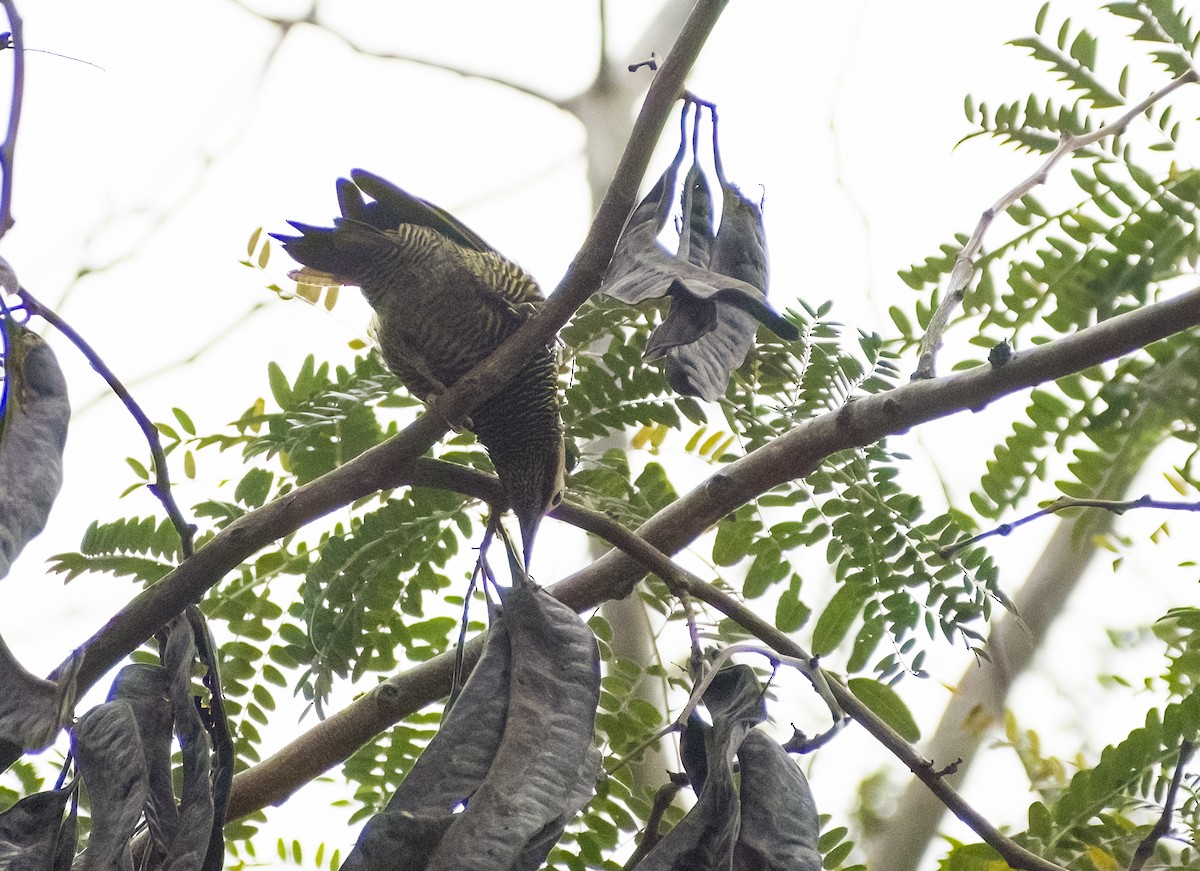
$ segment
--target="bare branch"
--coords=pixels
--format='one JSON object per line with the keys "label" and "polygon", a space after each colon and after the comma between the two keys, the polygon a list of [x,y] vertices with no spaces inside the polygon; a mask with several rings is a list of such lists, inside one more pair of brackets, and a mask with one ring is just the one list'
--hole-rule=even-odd
{"label": "bare branch", "polygon": [[980,541],[995,536],[1007,536],[1016,529],[1034,520],[1070,509],[1091,508],[1099,508],[1120,516],[1130,510],[1142,508],[1150,508],[1162,510],[1200,512],[1200,502],[1189,502],[1152,499],[1149,495],[1144,495],[1136,499],[1128,500],[1116,500],[1061,497],[1043,508],[1018,519],[939,549],[939,556],[947,558],[967,547]]}
{"label": "bare branch", "polygon": [[14,52],[12,93],[7,129],[4,142],[0,146],[0,171],[4,176],[0,184],[0,239],[15,223],[11,212],[15,149],[22,107],[25,76],[25,55],[23,35],[23,23],[16,7],[15,0],[0,0],[5,10],[11,32],[10,45]]}
{"label": "bare branch", "polygon": [[370,49],[318,19],[315,8],[302,18],[284,19],[263,14],[251,8],[239,0],[230,0],[239,8],[251,15],[275,26],[285,33],[297,24],[309,24],[336,38],[357,54],[376,59],[402,62],[450,73],[466,78],[498,85],[562,109],[560,101],[545,93],[505,78],[484,73],[467,70],[457,66],[412,56]]}
{"label": "bare branch", "polygon": [[1114,121],[1090,133],[1078,135],[1065,135],[1036,172],[999,198],[991,207],[984,211],[970,238],[959,254],[950,275],[945,295],[933,315],[919,348],[918,367],[911,378],[918,379],[934,377],[935,369],[935,355],[941,344],[942,336],[952,314],[963,298],[967,284],[974,272],[975,259],[983,243],[983,238],[996,216],[1002,214],[1022,197],[1046,181],[1052,168],[1063,158],[1102,139],[1120,134],[1133,119],[1183,85],[1195,82],[1200,78],[1194,69],[1189,69],[1160,91],[1149,95]]}
{"label": "bare branch", "polygon": [[195,527],[185,519],[172,494],[168,466],[157,428],[127,389],[85,339],[55,312],[44,305],[22,287],[18,295],[28,311],[46,320],[67,338],[84,356],[92,367],[105,381],[125,406],[143,433],[152,456],[155,472],[155,482],[147,486],[151,493],[159,500],[180,537],[182,554],[185,560],[192,556]]}
{"label": "bare branch", "polygon": [[[999,397],[1093,366],[1200,323],[1200,288],[1168,301],[1153,304],[1019,354],[1002,369],[983,366],[942,378],[911,382],[889,392],[868,397],[803,423],[776,441],[731,464],[651,518],[637,532],[655,548],[673,554],[736,507],[782,483],[809,474],[827,456],[963,410],[982,408]],[[368,451],[346,465],[231,523],[192,557],[151,588],[136,597],[85,644],[85,659],[78,678],[81,693],[161,626],[260,548],[347,503],[376,491],[417,481],[414,461],[445,428],[440,415],[425,415],[396,437]],[[639,564],[620,553],[610,553],[554,586],[555,595],[578,611],[628,594],[645,573]],[[418,688],[449,687],[450,663],[436,659],[415,668],[406,678]],[[446,411],[464,395],[460,382],[439,401],[439,411]],[[7,765],[20,754],[6,747],[0,761]],[[543,319],[545,312],[522,327],[523,333]],[[444,693],[420,696],[420,707]],[[363,704],[378,707],[374,692]],[[494,356],[481,367],[489,371],[498,357]],[[379,729],[370,727],[361,740],[366,740]],[[397,720],[413,712],[397,709]],[[514,346],[511,338],[497,354]]]}

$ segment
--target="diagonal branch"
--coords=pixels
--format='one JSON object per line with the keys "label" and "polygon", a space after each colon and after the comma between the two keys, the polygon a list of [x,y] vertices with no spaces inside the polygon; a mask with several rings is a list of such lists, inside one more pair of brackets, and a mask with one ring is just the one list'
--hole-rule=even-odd
{"label": "diagonal branch", "polygon": [[155,471],[155,480],[148,489],[161,503],[180,538],[181,552],[186,560],[192,555],[195,526],[187,521],[173,496],[166,457],[156,427],[123,383],[119,380],[91,345],[72,327],[55,312],[43,304],[22,288],[18,293],[28,312],[46,320],[68,339],[83,355],[95,371],[101,376],[124,405],[137,424],[148,444]]}
{"label": "diagonal branch", "polygon": [[1089,133],[1076,135],[1065,135],[1037,171],[1002,196],[982,214],[970,238],[959,254],[950,275],[945,296],[931,318],[925,334],[920,344],[918,366],[912,377],[917,380],[934,376],[935,356],[941,344],[942,336],[952,314],[962,300],[968,283],[974,271],[975,260],[983,243],[983,238],[996,216],[1002,214],[1021,198],[1046,181],[1052,168],[1063,158],[1081,149],[1111,136],[1119,135],[1133,119],[1183,85],[1199,81],[1200,77],[1194,69],[1189,69],[1161,90],[1149,95],[1115,120]]}
{"label": "diagonal branch", "polygon": [[[599,536],[636,561],[643,570],[660,576],[676,594],[702,600],[763,641],[784,658],[802,664],[820,693],[865,728],[916,775],[950,809],[1015,868],[1039,871],[1062,870],[1024,849],[996,829],[956,791],[936,768],[850,692],[840,678],[814,666],[813,655],[734,597],[687,571],[658,549],[605,514],[567,501],[553,513],[554,517]],[[314,727],[260,764],[236,777],[227,819],[233,819],[278,802],[333,765],[347,758],[364,742],[390,724],[384,724],[364,738],[344,718],[354,706]],[[451,481],[481,498],[498,495],[498,484],[492,476],[438,461],[422,460],[420,466],[443,485]],[[408,671],[383,683],[376,691],[375,713],[390,717],[406,688]],[[481,638],[470,643],[464,657],[473,665],[480,652]],[[703,687],[698,685],[692,695],[697,698]],[[714,661],[709,676],[719,667]]]}
{"label": "diagonal branch", "polygon": [[[1005,367],[984,366],[941,378],[910,382],[886,393],[866,397],[801,424],[772,443],[732,463],[647,521],[637,532],[656,548],[668,554],[678,551],[735,508],[786,481],[806,476],[832,453],[861,446],[956,412],[979,409],[1003,396],[1103,363],[1200,323],[1200,287],[1167,301],[1153,304],[1016,355]],[[188,604],[193,603],[258,549],[345,504],[381,489],[400,486],[413,480],[413,431],[423,435],[445,426],[436,415],[425,415],[400,435],[364,453],[346,465],[231,523],[193,556],[154,586],[136,597],[83,645],[84,661],[77,681],[82,692]],[[645,573],[640,564],[621,553],[610,553],[552,587],[555,595],[577,611],[629,594]],[[399,720],[443,694],[449,685],[452,660],[438,657],[403,675],[405,692],[388,691],[387,715]],[[0,766],[6,767],[21,754],[17,747],[0,747]],[[378,709],[382,697],[375,691],[350,707]],[[439,404],[439,411],[463,395],[457,384]],[[377,732],[374,719],[362,742]],[[482,366],[490,371],[495,357]],[[511,338],[500,351],[513,347]]]}
{"label": "diagonal branch", "polygon": [[[859,399],[839,410],[806,421],[775,442],[732,463],[647,521],[636,532],[652,549],[669,555],[679,551],[733,509],[784,481],[805,476],[831,453],[860,446],[955,412],[981,408],[1002,396],[1100,363],[1200,323],[1199,288],[1170,301],[1151,305],[1018,355],[1000,370],[987,366],[934,380],[911,382],[886,393]],[[444,654],[388,680],[306,734],[303,752],[278,754],[240,776],[229,810],[234,817],[281,801],[294,790],[342,760],[377,733],[447,693],[453,669],[453,656]],[[405,480],[427,485],[435,472],[447,484],[448,470],[436,470],[424,463],[400,474],[386,464],[388,443],[282,499],[303,498],[281,517],[275,503],[229,526],[191,560],[124,610],[109,625],[133,619],[135,609],[151,607],[150,596],[179,597],[189,594],[199,597],[216,580],[191,567],[215,548],[226,550],[238,545],[237,560],[244,559],[258,547],[299,527],[303,521],[293,513],[307,505],[318,488],[345,487],[350,475],[374,471],[376,488],[397,486]],[[647,572],[642,563],[621,552],[611,552],[553,586],[552,593],[578,612],[627,595]],[[710,587],[693,593],[748,627],[766,625],[741,603],[710,600]],[[468,489],[470,474],[465,468],[449,486],[485,498],[486,492]],[[89,643],[89,657],[93,646],[107,641],[108,628]],[[468,644],[468,656],[478,656],[479,644]],[[242,542],[230,538],[235,526],[242,530]],[[566,505],[550,516],[568,518]],[[587,530],[582,518],[571,519]],[[256,528],[271,523],[271,531]]]}
{"label": "diagonal branch", "polygon": [[[84,660],[77,686],[87,688],[150,636],[261,547],[342,506],[376,491],[408,483],[414,461],[446,433],[453,423],[463,421],[477,402],[499,389],[535,349],[549,344],[563,324],[598,289],[626,220],[636,201],[637,189],[658,138],[689,71],[728,0],[700,0],[649,90],[623,158],[581,249],[555,293],[540,310],[486,360],[439,398],[438,414],[426,414],[389,441],[365,453],[335,472],[292,492],[229,525],[208,544],[153,587],[138,595],[83,646]],[[0,771],[20,757],[20,748],[0,745]]]}

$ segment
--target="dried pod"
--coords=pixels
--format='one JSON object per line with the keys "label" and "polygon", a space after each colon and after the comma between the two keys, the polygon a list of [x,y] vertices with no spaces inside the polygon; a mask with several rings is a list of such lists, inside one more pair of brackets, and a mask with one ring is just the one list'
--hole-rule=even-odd
{"label": "dried pod", "polygon": [[0,325],[6,332],[5,373],[0,421],[0,579],[7,574],[12,562],[27,543],[43,529],[62,482],[62,457],[70,414],[65,381],[53,351],[40,337],[7,318]]}
{"label": "dried pod", "polygon": [[[600,291],[631,305],[670,294],[673,313],[684,299],[678,322],[669,326],[670,313],[661,328],[666,334],[652,338],[647,350],[648,357],[660,356],[669,347],[695,340],[716,326],[713,304],[720,302],[745,311],[782,337],[791,340],[799,336],[795,326],[768,307],[761,290],[743,280],[714,271],[690,256],[694,240],[693,228],[700,228],[690,207],[685,213],[689,228],[683,252],[672,256],[656,239],[669,217],[675,179],[687,147],[685,107],[680,146],[671,164],[633,213],[618,244]],[[702,174],[697,170],[689,173],[689,180]]]}
{"label": "dried pod", "polygon": [[806,778],[797,765],[778,743],[759,730],[752,730],[743,741],[738,753],[741,772],[740,789],[741,826],[734,851],[733,871],[819,871],[823,862],[818,848],[819,830],[818,812]]}
{"label": "dried pod", "polygon": [[145,812],[151,842],[158,856],[165,856],[168,845],[173,842],[179,827],[179,815],[172,784],[171,761],[173,720],[169,695],[170,677],[164,668],[146,663],[135,663],[123,667],[114,679],[108,701],[120,699],[129,704],[136,723],[148,779],[148,799]]}
{"label": "dried pod", "polygon": [[508,710],[511,647],[502,616],[492,623],[482,655],[453,706],[444,717],[441,727],[395,792],[385,809],[365,826],[354,849],[341,866],[344,871],[392,869],[405,844],[425,844],[421,865],[413,865],[413,871],[421,870],[461,806],[476,791],[488,773],[503,736]]}
{"label": "dried pod", "polygon": [[40,750],[52,743],[60,728],[72,718],[76,691],[75,678],[83,659],[81,652],[74,654],[55,681],[49,681],[32,674],[22,667],[4,641],[0,637],[0,739],[14,743],[28,750]]}
{"label": "dried pod", "polygon": [[90,799],[92,814],[92,830],[88,845],[75,864],[79,871],[96,871],[132,867],[130,841],[148,798],[148,778],[135,718],[128,701],[116,700],[93,708],[78,720],[72,731],[73,752]]}
{"label": "dried pod", "polygon": [[211,749],[206,729],[195,704],[191,688],[192,671],[196,657],[195,635],[186,615],[180,615],[169,625],[168,636],[163,655],[163,666],[170,678],[169,695],[176,734],[181,748],[183,785],[179,805],[179,827],[175,838],[169,847],[164,867],[176,871],[208,871],[221,868],[224,857],[224,844],[221,825],[214,825],[214,804],[211,775]]}
{"label": "dried pod", "polygon": [[[743,666],[731,666],[718,672],[703,697],[713,722],[712,729],[705,729],[698,719],[689,723],[687,728],[700,731],[706,748],[703,782],[696,804],[672,830],[666,834],[636,867],[638,871],[714,871],[730,867],[740,824],[740,809],[733,774],[732,761],[747,733],[765,718],[761,687],[750,668]],[[694,734],[689,741],[699,740]]]}
{"label": "dried pod", "polygon": [[527,583],[515,586],[504,598],[504,619],[510,637],[512,661],[508,713],[502,741],[486,778],[453,823],[427,866],[430,871],[505,871],[517,867],[537,867],[553,844],[543,837],[547,827],[574,810],[591,794],[591,783],[580,783],[581,776],[590,776],[594,721],[599,699],[599,655],[594,636],[577,614],[537,587]]}
{"label": "dried pod", "polygon": [[[661,355],[666,357],[666,374],[669,382],[676,392],[713,401],[724,395],[730,374],[741,365],[754,342],[758,326],[756,317],[731,298],[720,296],[712,300],[714,308],[714,327],[692,342],[664,348]],[[713,116],[713,145],[715,166],[722,191],[722,214],[720,227],[710,249],[711,256],[706,265],[714,272],[728,276],[755,288],[765,306],[769,277],[766,236],[760,206],[749,199],[725,177],[720,156],[715,110]]]}
{"label": "dried pod", "polygon": [[33,794],[22,799],[0,815],[0,866],[8,871],[69,871],[74,853],[75,839],[74,812],[64,821],[64,809],[73,792],[73,787]]}

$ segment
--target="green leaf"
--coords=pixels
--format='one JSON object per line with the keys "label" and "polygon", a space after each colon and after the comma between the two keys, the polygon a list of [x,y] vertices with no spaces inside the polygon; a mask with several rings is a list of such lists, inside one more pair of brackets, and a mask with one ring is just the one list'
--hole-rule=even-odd
{"label": "green leaf", "polygon": [[907,707],[896,692],[889,686],[870,678],[861,677],[848,679],[847,684],[853,694],[902,737],[911,743],[916,742],[920,739],[920,730]]}
{"label": "green leaf", "polygon": [[287,410],[292,407],[294,399],[290,384],[278,364],[272,361],[268,365],[268,379],[271,392],[274,399],[281,409]]}
{"label": "green leaf", "polygon": [[826,655],[837,648],[862,610],[869,594],[857,586],[847,584],[840,587],[819,617],[813,632],[812,644],[814,653],[819,656]]}

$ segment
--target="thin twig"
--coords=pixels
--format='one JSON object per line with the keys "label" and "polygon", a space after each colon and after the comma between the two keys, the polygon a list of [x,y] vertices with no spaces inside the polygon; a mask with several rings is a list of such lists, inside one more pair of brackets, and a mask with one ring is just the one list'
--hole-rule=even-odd
{"label": "thin twig", "polygon": [[10,28],[10,43],[13,50],[13,80],[7,129],[4,141],[0,146],[0,171],[4,174],[0,185],[0,239],[13,226],[14,220],[11,213],[15,150],[22,108],[25,77],[25,59],[22,21],[16,7],[15,0],[0,0],[6,13]]}
{"label": "thin twig", "polygon": [[498,85],[562,109],[564,104],[545,93],[505,78],[485,73],[470,71],[457,66],[407,55],[370,49],[357,42],[347,35],[318,19],[315,7],[302,17],[292,18],[282,18],[261,13],[239,0],[232,0],[233,4],[245,12],[286,32],[298,24],[310,24],[339,40],[354,52],[362,56],[376,59],[408,63],[476,80]]}
{"label": "thin twig", "polygon": [[1128,500],[1108,500],[1102,499],[1061,497],[1050,504],[1021,518],[1004,524],[939,549],[938,554],[944,558],[949,558],[963,549],[980,541],[995,536],[1008,536],[1016,529],[1034,520],[1066,510],[1080,508],[1097,508],[1105,510],[1116,515],[1121,515],[1128,511],[1141,508],[1151,508],[1163,510],[1196,512],[1200,510],[1200,502],[1187,502],[1152,499],[1148,494],[1136,499]]}
{"label": "thin twig", "polygon": [[642,839],[623,867],[623,871],[632,871],[663,837],[660,831],[663,816],[686,781],[686,775],[672,775],[671,779],[657,790],[643,832]]}
{"label": "thin twig", "polygon": [[984,236],[995,218],[1032,190],[1046,181],[1052,168],[1064,157],[1107,137],[1120,134],[1133,119],[1183,85],[1195,82],[1200,79],[1195,69],[1189,69],[1161,90],[1146,97],[1114,121],[1086,134],[1073,135],[1065,134],[1037,171],[1002,196],[981,215],[972,235],[957,257],[949,278],[946,293],[932,317],[919,348],[918,366],[912,377],[914,380],[932,378],[935,373],[935,355],[941,344],[943,333],[953,312],[962,300],[967,285],[974,272],[975,259],[982,246]]}
{"label": "thin twig", "polygon": [[1151,857],[1158,842],[1170,829],[1174,806],[1181,783],[1184,770],[1191,759],[1196,745],[1191,741],[1182,741],[1176,767],[1168,790],[1164,800],[1162,813],[1153,828],[1139,844],[1130,863],[1129,871],[1141,871],[1147,860]]}
{"label": "thin twig", "polygon": [[28,312],[43,318],[67,338],[84,356],[93,368],[106,382],[123,403],[141,430],[149,446],[155,471],[155,481],[146,486],[162,505],[180,537],[181,552],[185,561],[192,556],[195,527],[186,520],[172,494],[167,462],[156,427],[127,389],[85,339],[61,317],[22,288],[18,294]]}

